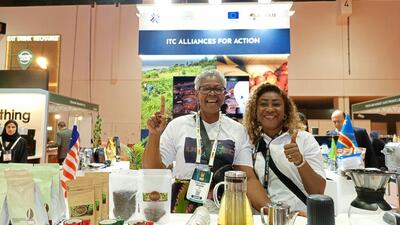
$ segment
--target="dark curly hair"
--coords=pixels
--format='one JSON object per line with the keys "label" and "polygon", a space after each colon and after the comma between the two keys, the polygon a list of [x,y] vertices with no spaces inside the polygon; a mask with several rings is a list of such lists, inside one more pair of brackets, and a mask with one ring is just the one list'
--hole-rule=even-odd
{"label": "dark curly hair", "polygon": [[305,128],[304,124],[301,121],[298,114],[297,108],[295,104],[288,96],[288,95],[277,86],[269,83],[263,83],[254,90],[251,94],[247,101],[245,114],[244,116],[243,123],[246,128],[252,143],[255,144],[258,140],[263,132],[261,125],[257,120],[257,106],[258,100],[263,93],[272,92],[276,93],[281,96],[284,102],[284,109],[287,119],[283,121],[283,127],[289,131],[289,133],[293,133],[294,130],[299,129],[304,130]]}

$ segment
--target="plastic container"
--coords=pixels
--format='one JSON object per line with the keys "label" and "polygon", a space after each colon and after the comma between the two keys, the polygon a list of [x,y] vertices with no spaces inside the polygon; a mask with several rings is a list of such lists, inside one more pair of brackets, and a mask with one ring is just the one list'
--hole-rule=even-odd
{"label": "plastic container", "polygon": [[141,216],[145,218],[149,221],[153,221],[159,224],[164,224],[168,222],[170,216],[171,206],[171,197],[172,179],[172,175],[171,170],[167,169],[143,169],[139,171],[139,195],[140,193],[139,202],[139,208]]}

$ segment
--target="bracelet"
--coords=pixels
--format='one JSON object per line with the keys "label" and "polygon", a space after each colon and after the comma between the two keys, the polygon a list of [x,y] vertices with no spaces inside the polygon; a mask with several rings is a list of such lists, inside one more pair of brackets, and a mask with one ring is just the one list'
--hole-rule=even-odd
{"label": "bracelet", "polygon": [[306,159],[305,161],[304,156],[302,156],[302,162],[298,165],[295,166],[298,168],[300,168],[304,166],[306,162]]}

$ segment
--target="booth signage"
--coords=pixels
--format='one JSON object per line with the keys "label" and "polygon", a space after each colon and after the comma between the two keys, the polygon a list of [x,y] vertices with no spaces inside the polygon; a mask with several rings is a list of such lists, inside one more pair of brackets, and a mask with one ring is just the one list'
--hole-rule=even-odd
{"label": "booth signage", "polygon": [[400,95],[396,96],[394,96],[378,99],[365,102],[356,104],[355,103],[352,107],[353,112],[359,112],[365,110],[373,109],[375,108],[379,108],[397,105],[400,104]]}
{"label": "booth signage", "polygon": [[37,90],[27,93],[26,89],[2,89],[0,92],[0,129],[3,129],[5,122],[9,120],[15,120],[18,124],[18,132],[27,140],[28,150],[28,155],[37,158],[41,158],[44,152],[45,148],[47,116],[47,106],[48,98],[45,91],[41,90]]}
{"label": "booth signage", "polygon": [[59,41],[60,39],[60,35],[27,35],[23,36],[9,36],[7,37],[7,41],[12,42],[23,42],[38,41],[42,42],[51,41]]}
{"label": "booth signage", "polygon": [[239,29],[237,30],[166,30],[162,31],[156,30],[145,30],[139,31],[139,54],[142,55],[229,55],[252,54],[290,54],[290,29],[273,29],[251,30]]}
{"label": "booth signage", "polygon": [[27,49],[22,49],[22,50],[18,52],[17,59],[20,66],[23,70],[26,70],[31,64],[33,60],[33,55],[31,51]]}
{"label": "booth signage", "polygon": [[83,101],[76,99],[71,98],[64,96],[58,95],[53,93],[49,93],[49,101],[52,102],[60,104],[72,106],[94,111],[98,111],[99,108],[97,104],[95,104]]}

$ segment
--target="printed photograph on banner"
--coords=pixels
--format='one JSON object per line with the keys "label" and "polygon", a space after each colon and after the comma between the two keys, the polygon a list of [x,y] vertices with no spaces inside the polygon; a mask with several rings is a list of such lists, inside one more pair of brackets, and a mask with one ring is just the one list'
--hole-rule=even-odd
{"label": "printed photograph on banner", "polygon": [[[164,95],[166,100],[165,107],[166,107],[165,111],[168,117],[172,117],[174,113],[184,115],[197,108],[196,104],[196,100],[193,92],[194,88],[193,80],[195,76],[207,70],[216,69],[216,56],[202,56],[168,56],[142,57],[143,65],[141,90],[142,94],[141,111],[141,128],[146,129],[146,122],[149,117],[159,110],[160,102],[160,96]],[[185,81],[180,82],[176,77],[192,77],[193,81],[192,80],[185,84]],[[177,81],[175,91],[174,88],[174,76]],[[174,110],[174,105],[176,106]]]}
{"label": "printed photograph on banner", "polygon": [[266,56],[266,55],[261,56],[253,55],[248,55],[244,56],[217,56],[217,69],[221,72],[225,74],[225,76],[239,76],[237,75],[245,76],[243,75],[249,76],[249,80],[250,90],[254,90],[257,86],[264,82],[268,82],[272,84],[276,84],[278,86],[283,90],[287,92],[288,90],[288,58],[285,54],[281,56],[277,55]]}

